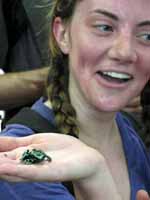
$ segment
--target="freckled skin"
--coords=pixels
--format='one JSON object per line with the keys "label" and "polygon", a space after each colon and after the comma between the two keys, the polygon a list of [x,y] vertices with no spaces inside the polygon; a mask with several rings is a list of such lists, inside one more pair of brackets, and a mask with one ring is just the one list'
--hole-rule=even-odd
{"label": "freckled skin", "polygon": [[[64,51],[69,54],[70,66],[70,93],[71,99],[77,98],[81,98],[84,104],[89,104],[100,111],[116,111],[124,107],[131,99],[139,94],[150,77],[150,69],[149,65],[150,61],[149,53],[150,49],[149,41],[143,41],[137,37],[138,34],[150,32],[150,26],[139,28],[137,24],[150,19],[150,15],[149,11],[150,7],[150,3],[146,0],[144,2],[141,0],[136,1],[136,8],[134,0],[129,1],[117,0],[117,4],[115,0],[110,1],[100,0],[101,1],[94,0],[92,1],[88,0],[86,1],[82,1],[77,5],[76,12],[74,15],[67,31],[69,37],[68,44],[68,52]],[[133,80],[125,84],[121,87],[115,85],[107,82],[100,78],[96,73],[98,70],[107,71],[123,72],[130,74],[134,77]],[[114,20],[101,14],[95,12],[95,10],[99,10],[100,8],[116,15],[119,20]],[[101,30],[93,26],[102,24],[106,24],[112,27],[113,31],[102,32]],[[141,10],[144,10],[140,16],[139,14]]]}

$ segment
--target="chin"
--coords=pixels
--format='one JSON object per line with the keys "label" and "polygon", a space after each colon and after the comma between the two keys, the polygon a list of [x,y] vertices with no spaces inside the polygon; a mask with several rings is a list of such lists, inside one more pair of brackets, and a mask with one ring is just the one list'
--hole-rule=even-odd
{"label": "chin", "polygon": [[103,104],[105,103],[101,103],[101,104],[96,106],[99,111],[104,112],[117,112],[123,109],[126,105],[127,104],[120,103],[120,104],[116,102],[117,103],[112,104],[114,103],[110,102],[112,103],[108,102],[110,103],[106,102],[108,103]]}
{"label": "chin", "polygon": [[109,108],[111,107],[104,108],[103,106],[103,108],[99,110],[102,112],[108,112],[109,113],[116,112],[120,111],[120,109],[113,107]]}

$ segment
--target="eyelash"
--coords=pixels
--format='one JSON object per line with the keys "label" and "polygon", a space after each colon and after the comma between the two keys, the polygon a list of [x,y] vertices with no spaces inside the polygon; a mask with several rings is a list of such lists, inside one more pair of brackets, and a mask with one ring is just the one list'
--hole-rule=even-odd
{"label": "eyelash", "polygon": [[94,25],[94,27],[98,29],[102,32],[113,32],[113,30],[112,26],[105,24],[97,24],[99,25]]}
{"label": "eyelash", "polygon": [[[114,32],[114,28],[110,25],[106,24],[95,24],[94,27],[95,28],[103,35],[104,35],[104,36],[113,32]],[[150,33],[145,33],[147,32],[143,33],[145,32],[137,34],[137,38],[144,44],[150,45]]]}
{"label": "eyelash", "polygon": [[[146,43],[146,42],[150,43],[150,33],[142,33],[140,34],[136,37],[142,40],[142,41]],[[146,38],[145,39],[145,37],[146,37]]]}

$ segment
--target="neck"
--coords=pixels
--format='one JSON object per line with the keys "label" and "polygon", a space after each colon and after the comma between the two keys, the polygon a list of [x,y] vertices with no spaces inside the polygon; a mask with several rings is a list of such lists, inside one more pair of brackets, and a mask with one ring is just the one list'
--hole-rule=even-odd
{"label": "neck", "polygon": [[70,87],[70,97],[72,106],[74,107],[76,111],[79,129],[79,138],[88,145],[91,146],[96,147],[96,145],[105,145],[105,143],[109,144],[109,142],[113,140],[114,141],[115,136],[118,136],[118,130],[115,119],[115,113],[106,112],[102,112],[98,110],[92,106],[87,103],[87,102],[82,96],[80,92],[72,87]]}

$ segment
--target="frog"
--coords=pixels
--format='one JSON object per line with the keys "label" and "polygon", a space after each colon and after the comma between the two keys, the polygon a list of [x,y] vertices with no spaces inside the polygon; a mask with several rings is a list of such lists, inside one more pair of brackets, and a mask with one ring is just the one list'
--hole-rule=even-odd
{"label": "frog", "polygon": [[22,163],[26,164],[27,165],[35,164],[40,163],[44,161],[52,162],[50,161],[52,161],[51,157],[50,157],[43,151],[39,149],[33,149],[31,150],[27,149],[22,155],[21,159],[20,159]]}

